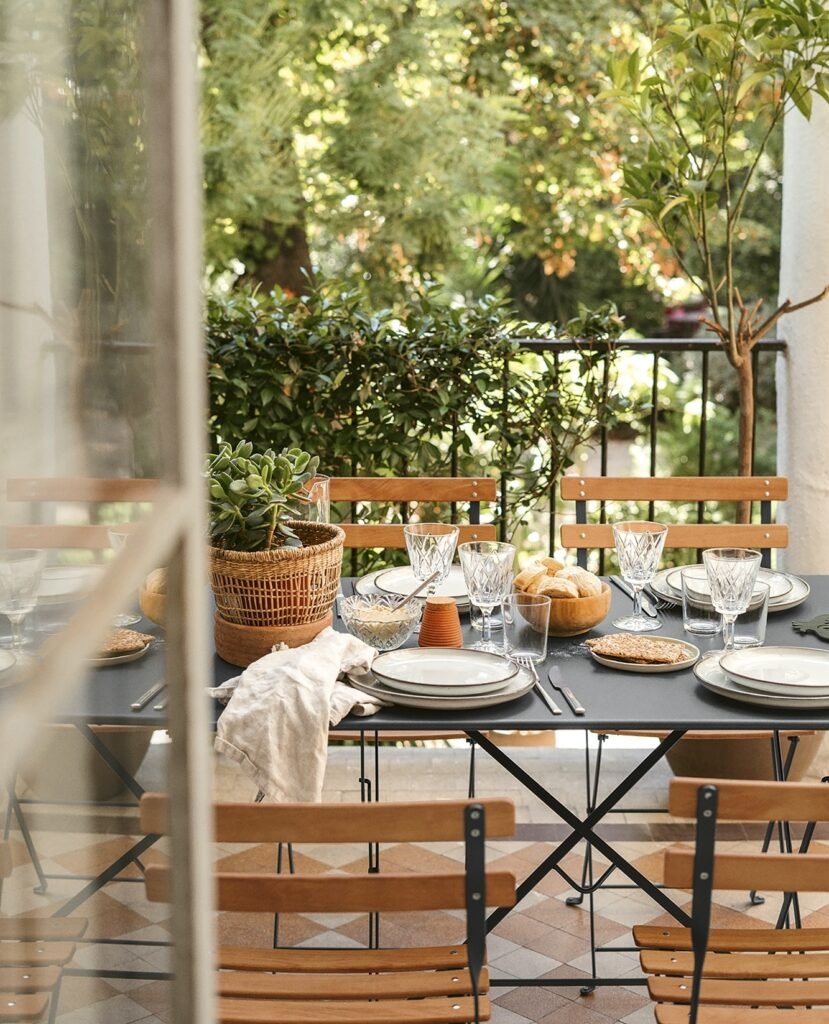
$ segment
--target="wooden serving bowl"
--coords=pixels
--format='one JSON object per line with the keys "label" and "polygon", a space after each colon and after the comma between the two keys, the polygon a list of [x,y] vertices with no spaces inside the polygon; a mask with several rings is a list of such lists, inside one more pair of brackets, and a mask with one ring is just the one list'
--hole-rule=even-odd
{"label": "wooden serving bowl", "polygon": [[555,637],[570,637],[585,633],[603,621],[609,611],[611,603],[611,591],[608,583],[602,582],[602,592],[595,596],[572,598],[553,597],[551,602],[550,619],[548,634]]}

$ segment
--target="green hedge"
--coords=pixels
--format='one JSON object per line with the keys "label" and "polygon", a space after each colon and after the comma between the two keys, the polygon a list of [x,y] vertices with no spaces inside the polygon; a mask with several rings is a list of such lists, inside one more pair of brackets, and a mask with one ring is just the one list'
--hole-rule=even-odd
{"label": "green hedge", "polygon": [[[359,293],[333,283],[298,298],[241,292],[209,299],[207,325],[211,432],[215,441],[249,439],[257,448],[297,446],[320,456],[320,471],[333,475],[492,475],[508,484],[507,529],[510,533],[530,508],[547,501],[551,485],[571,461],[575,448],[595,437],[600,426],[611,422],[626,402],[613,389],[613,343],[623,326],[613,306],[586,312],[557,332],[547,325],[515,322],[500,301],[491,297],[458,309],[428,292],[416,298],[401,317],[388,310],[368,312]],[[572,353],[560,357],[521,349],[527,338],[556,336],[574,340]]]}

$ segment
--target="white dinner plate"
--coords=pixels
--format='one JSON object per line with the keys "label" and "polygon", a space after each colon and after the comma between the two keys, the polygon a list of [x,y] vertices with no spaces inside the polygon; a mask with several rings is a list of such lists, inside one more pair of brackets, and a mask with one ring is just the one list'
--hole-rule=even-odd
{"label": "white dinner plate", "polygon": [[143,648],[139,650],[107,657],[102,657],[90,659],[89,664],[95,667],[108,667],[138,660],[146,654],[152,645],[152,641],[146,644]]}
{"label": "white dinner plate", "polygon": [[99,566],[52,566],[44,569],[37,592],[38,603],[42,605],[56,605],[79,599],[94,586],[102,571]]}
{"label": "white dinner plate", "polygon": [[534,678],[530,672],[522,668],[497,691],[484,694],[460,696],[436,695],[417,695],[400,692],[392,689],[372,673],[348,675],[349,682],[358,689],[387,703],[429,710],[443,711],[466,710],[498,705],[515,700],[531,691],[534,685]]}
{"label": "white dinner plate", "polygon": [[693,666],[700,656],[700,652],[698,648],[686,641],[667,637],[659,637],[659,641],[679,645],[682,649],[685,656],[681,661],[669,664],[642,664],[600,655],[590,650],[591,655],[595,661],[606,667],[630,672],[652,674],[679,671]]}
{"label": "white dinner plate", "polygon": [[743,649],[731,652],[720,659],[720,667],[727,676],[744,688],[760,692],[786,696],[829,696],[829,651],[823,649],[769,646]]}
{"label": "white dinner plate", "polygon": [[785,696],[756,692],[744,688],[727,676],[720,666],[716,657],[710,657],[699,660],[694,668],[694,672],[705,688],[721,696],[746,704],[765,707],[810,710],[821,710],[829,707],[829,696]]}
{"label": "white dinner plate", "polygon": [[378,655],[372,664],[372,672],[387,686],[398,691],[425,695],[440,693],[451,697],[491,692],[504,684],[518,673],[519,665],[500,655],[481,651],[449,648],[423,648],[399,649]]}
{"label": "white dinner plate", "polygon": [[[787,610],[798,606],[806,600],[810,593],[810,587],[806,580],[791,574],[776,574],[786,576],[791,583],[791,589],[779,598],[769,598],[769,612],[775,612]],[[669,568],[658,571],[649,585],[650,589],[660,598],[676,606],[680,606],[682,602],[681,594],[672,587],[667,581],[667,575],[677,570]]]}
{"label": "white dinner plate", "polygon": [[[381,571],[377,576],[374,582],[376,587],[383,592],[399,596],[406,596],[422,582],[416,577],[410,566],[400,566]],[[452,565],[446,578],[435,590],[435,595],[452,597],[456,600],[468,601],[468,591],[461,566]]]}
{"label": "white dinner plate", "polygon": [[[377,577],[389,570],[381,569],[372,572],[354,581],[354,592],[362,596],[368,596],[389,593],[379,588],[376,583]],[[465,611],[469,609],[469,601],[468,596],[465,592],[461,597],[455,598],[459,611]],[[414,600],[425,602],[425,591]],[[442,594],[441,590],[437,589],[436,594]],[[450,579],[453,573],[450,569]],[[452,567],[456,569],[460,567]]]}
{"label": "white dinner plate", "polygon": [[[787,574],[767,569],[761,567],[758,571],[757,580],[769,585],[769,600],[772,601],[781,599],[793,589],[793,579]],[[703,569],[705,565],[699,564],[695,566],[683,566],[668,570],[665,579],[666,584],[681,598],[681,571],[686,568],[698,568]]]}
{"label": "white dinner plate", "polygon": [[16,656],[12,651],[4,649],[0,649],[0,673],[6,672],[14,667],[17,662]]}

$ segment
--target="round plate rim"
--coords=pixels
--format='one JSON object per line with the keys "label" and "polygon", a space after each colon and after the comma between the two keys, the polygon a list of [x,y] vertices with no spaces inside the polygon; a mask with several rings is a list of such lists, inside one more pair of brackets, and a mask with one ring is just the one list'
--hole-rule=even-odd
{"label": "round plate rim", "polygon": [[[17,656],[13,651],[2,648],[0,651],[0,673],[4,673],[13,669],[18,662]],[[1,660],[5,657],[11,659],[9,663],[3,665]]]}
{"label": "round plate rim", "polygon": [[89,659],[88,664],[97,667],[107,667],[138,660],[146,654],[153,645],[153,641],[149,641],[144,647],[137,651],[128,652],[124,654]]}
{"label": "round plate rim", "polygon": [[[513,678],[518,672],[520,667],[513,661],[505,656],[489,652],[473,650],[465,648],[418,647],[416,648],[399,648],[393,651],[381,652],[372,663],[372,672],[382,679],[389,679],[395,682],[411,682],[411,680],[402,680],[374,667],[378,660],[393,655],[401,656],[405,654],[415,658],[424,657],[428,654],[444,656],[454,660],[467,656],[483,657],[487,659],[496,659],[504,664],[505,674],[498,679],[490,682],[504,682]],[[434,683],[424,682],[416,685],[443,687],[445,683]]]}
{"label": "round plate rim", "polygon": [[[814,686],[810,687],[807,682],[790,684],[783,682],[758,679],[733,669],[721,668],[725,675],[738,685],[745,684],[746,688],[758,692],[786,696],[778,691],[788,689],[790,696],[825,696],[829,700],[829,679],[825,682],[816,684],[823,693],[818,694]],[[771,653],[783,658],[795,655],[801,656],[807,652],[829,660],[829,651],[823,649],[807,647],[801,648],[791,646],[771,645],[733,651],[723,657],[720,662],[739,656],[751,655],[764,657]],[[796,693],[797,689],[806,689],[806,693]]]}
{"label": "round plate rim", "polygon": [[393,705],[416,707],[426,710],[441,711],[469,710],[506,703],[519,698],[532,690],[535,682],[531,672],[520,668],[518,673],[507,682],[515,683],[523,677],[525,682],[514,690],[507,685],[501,690],[481,695],[437,697],[391,692],[386,688],[380,691],[368,684],[358,682],[360,676],[355,673],[347,673],[348,681],[359,690]]}
{"label": "round plate rim", "polygon": [[695,675],[705,688],[718,695],[742,703],[758,706],[807,710],[822,710],[829,707],[829,696],[813,696],[812,697],[775,695],[742,689],[739,685],[728,677],[718,665],[711,667],[722,674],[723,682],[708,678],[700,671],[710,659],[700,659],[693,669]]}
{"label": "round plate rim", "polygon": [[[384,593],[396,596],[406,596],[408,592],[403,590],[397,591],[393,591],[385,588],[381,585],[380,581],[383,575],[404,570],[412,571],[410,566],[393,566],[380,570],[374,580],[373,585]],[[466,599],[468,602],[468,590],[461,594],[448,594],[442,596],[450,596],[456,601]],[[454,569],[457,576],[457,570],[462,571],[460,566],[450,566],[450,575]],[[415,583],[419,582],[415,578]]]}
{"label": "round plate rim", "polygon": [[[780,599],[791,593],[794,586],[793,577],[789,574],[778,570],[774,570],[761,566],[758,572],[758,580],[761,572],[785,579],[788,583],[787,589],[777,595],[775,599]],[[704,564],[699,563],[686,566],[676,566],[666,569],[664,580],[665,584],[678,595],[681,603],[681,589],[670,581],[670,576],[687,568],[704,568]],[[770,593],[769,602],[773,600]]]}
{"label": "round plate rim", "polygon": [[[386,569],[377,569],[365,574],[364,576],[355,578],[353,586],[355,593],[361,596],[370,596],[371,590],[366,588],[373,588],[376,593],[381,594],[388,594],[386,592],[377,587],[375,581],[378,575],[386,571]],[[459,611],[468,610],[470,606],[468,595],[464,598],[456,598],[455,601]],[[425,604],[425,595],[421,594],[415,600]]]}
{"label": "round plate rim", "polygon": [[597,654],[590,648],[590,653],[594,660],[606,667],[623,671],[651,674],[680,671],[694,666],[701,656],[699,648],[687,641],[678,638],[668,637],[656,637],[661,640],[681,645],[685,650],[697,652],[680,662],[671,664],[643,664],[624,661],[606,656]]}
{"label": "round plate rim", "polygon": [[[799,595],[777,603],[769,601],[768,610],[769,614],[790,610],[804,603],[810,595],[811,591],[810,584],[804,578],[791,573],[782,573],[793,581],[793,590],[799,586],[803,588],[803,592]],[[676,595],[673,590],[660,585],[660,575],[664,579],[663,574],[672,570],[668,568],[659,570],[649,585],[652,590],[661,598],[677,607],[681,606],[681,598]]]}

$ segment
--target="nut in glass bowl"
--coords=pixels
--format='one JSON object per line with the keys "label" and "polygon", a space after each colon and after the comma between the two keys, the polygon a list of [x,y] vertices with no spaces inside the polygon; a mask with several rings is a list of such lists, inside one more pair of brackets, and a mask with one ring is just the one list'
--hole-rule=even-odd
{"label": "nut in glass bowl", "polygon": [[340,613],[348,631],[379,651],[388,651],[397,649],[409,638],[420,618],[422,609],[420,602],[414,599],[400,608],[398,598],[385,595],[371,596],[356,595],[342,600],[340,604]]}

